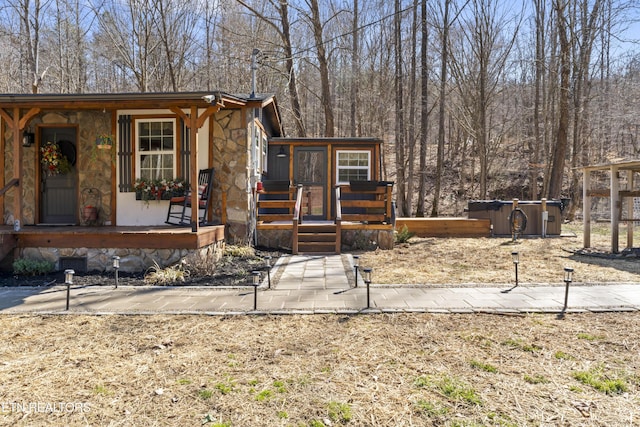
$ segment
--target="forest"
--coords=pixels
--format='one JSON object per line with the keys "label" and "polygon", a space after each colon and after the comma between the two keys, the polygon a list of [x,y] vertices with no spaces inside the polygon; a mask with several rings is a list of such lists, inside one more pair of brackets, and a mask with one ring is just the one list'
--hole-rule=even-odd
{"label": "forest", "polygon": [[640,6],[636,0],[271,0],[221,0],[190,2],[167,0],[4,0],[0,5],[0,92],[5,93],[98,93],[208,91],[275,93],[287,136],[340,137],[376,137],[384,140],[384,178],[395,181],[397,216],[460,215],[469,200],[518,197],[523,200],[570,198],[572,218],[580,208],[582,165],[637,159],[640,152]]}

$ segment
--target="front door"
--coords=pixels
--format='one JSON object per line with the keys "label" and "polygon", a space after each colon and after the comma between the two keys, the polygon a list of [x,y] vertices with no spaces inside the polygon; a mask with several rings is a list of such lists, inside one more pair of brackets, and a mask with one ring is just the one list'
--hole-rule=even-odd
{"label": "front door", "polygon": [[294,152],[294,185],[303,185],[302,215],[305,220],[322,220],[326,219],[326,198],[327,184],[326,180],[327,160],[327,151],[326,147],[295,147]]}
{"label": "front door", "polygon": [[56,225],[69,224],[76,224],[78,216],[78,196],[77,183],[76,152],[77,131],[75,127],[41,127],[39,134],[39,154],[38,158],[40,169],[40,214],[39,223]]}

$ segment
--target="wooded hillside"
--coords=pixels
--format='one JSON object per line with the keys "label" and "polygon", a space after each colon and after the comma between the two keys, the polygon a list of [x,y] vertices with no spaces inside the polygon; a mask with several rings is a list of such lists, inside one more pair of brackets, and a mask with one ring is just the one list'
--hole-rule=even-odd
{"label": "wooded hillside", "polygon": [[520,3],[494,0],[347,0],[227,0],[196,2],[169,0],[127,0],[102,2],[90,0],[8,0],[0,6],[0,91],[6,93],[65,93],[148,92],[217,90],[251,93],[253,57],[257,91],[277,94],[287,136],[367,136],[384,138],[386,179],[396,180],[398,216],[459,215],[469,199],[506,198],[572,197],[573,214],[581,196],[579,166],[619,159],[637,159],[640,152],[640,54],[638,33],[628,29],[639,20],[640,8],[636,0],[533,0]]}

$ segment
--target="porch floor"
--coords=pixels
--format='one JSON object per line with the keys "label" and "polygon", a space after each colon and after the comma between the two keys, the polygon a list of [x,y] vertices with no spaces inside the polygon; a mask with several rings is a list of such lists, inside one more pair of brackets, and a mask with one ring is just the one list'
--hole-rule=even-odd
{"label": "porch floor", "polygon": [[11,236],[16,239],[17,248],[36,247],[77,248],[83,247],[88,248],[171,249],[198,249],[225,239],[225,225],[219,225],[201,226],[197,232],[192,232],[190,227],[180,227],[168,226],[101,226],[97,227],[83,226],[25,226],[16,233],[11,226],[0,226],[0,239]]}

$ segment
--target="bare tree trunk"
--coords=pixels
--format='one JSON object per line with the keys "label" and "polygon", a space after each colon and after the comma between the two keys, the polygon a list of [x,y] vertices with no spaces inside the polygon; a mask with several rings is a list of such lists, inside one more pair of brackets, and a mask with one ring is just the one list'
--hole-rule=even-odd
{"label": "bare tree trunk", "polygon": [[530,188],[531,198],[534,200],[538,198],[538,176],[541,160],[540,153],[543,142],[540,130],[542,125],[540,116],[541,100],[542,80],[544,76],[544,64],[545,58],[544,54],[545,42],[545,7],[546,3],[542,0],[535,0],[535,20],[536,24],[535,29],[536,44],[535,63],[535,80],[533,121],[534,141],[531,159],[530,178]]}
{"label": "bare tree trunk", "polygon": [[437,144],[435,185],[431,215],[433,217],[437,217],[439,213],[439,203],[441,190],[443,170],[445,141],[445,115],[446,97],[447,65],[449,60],[448,56],[449,36],[449,14],[450,0],[444,0],[444,9],[441,40],[441,64],[439,100],[438,144]]}
{"label": "bare tree trunk", "polygon": [[324,112],[325,126],[324,135],[327,137],[333,137],[335,134],[335,129],[333,109],[330,89],[329,72],[326,50],[324,44],[323,29],[319,11],[318,0],[309,0],[311,11],[310,21],[312,25],[320,74],[321,86],[321,100]]}
{"label": "bare tree trunk", "polygon": [[289,15],[289,5],[287,0],[269,0],[280,16],[280,25],[267,16],[263,14],[243,0],[235,0],[241,5],[250,11],[258,18],[273,28],[280,36],[285,57],[285,67],[288,79],[287,84],[296,130],[299,137],[305,137],[306,133],[297,85],[296,74],[294,64]]}
{"label": "bare tree trunk", "polygon": [[581,199],[581,194],[579,190],[581,174],[578,168],[579,160],[583,163],[588,163],[588,151],[585,147],[590,134],[588,130],[591,126],[588,119],[590,94],[591,90],[590,67],[593,45],[597,35],[600,30],[596,26],[596,22],[600,14],[602,0],[596,0],[590,12],[587,4],[584,0],[580,5],[578,13],[580,18],[582,36],[577,50],[577,56],[574,60],[574,119],[573,148],[571,164],[569,195],[572,201],[567,217],[572,221]]}
{"label": "bare tree trunk", "polygon": [[395,147],[396,169],[397,182],[396,199],[398,212],[398,216],[408,216],[406,197],[406,168],[404,130],[404,114],[402,58],[401,24],[400,1],[395,0],[394,5],[394,36],[395,58]]}
{"label": "bare tree trunk", "polygon": [[31,93],[38,93],[40,84],[46,70],[41,73],[39,65],[40,53],[40,27],[43,10],[40,0],[33,0],[33,4],[30,0],[19,0],[13,6],[19,14],[20,24],[21,54],[21,59],[26,63],[25,67],[28,71],[26,78],[30,80],[24,84],[30,84]]}
{"label": "bare tree trunk", "polygon": [[300,103],[300,99],[297,87],[296,73],[294,67],[292,42],[291,41],[290,26],[288,12],[288,5],[287,1],[280,1],[279,6],[279,10],[281,18],[282,30],[280,33],[283,44],[283,48],[286,56],[285,62],[285,66],[288,76],[288,90],[297,132],[297,136],[302,137],[306,137],[306,129],[302,115],[302,111]]}
{"label": "bare tree trunk", "polygon": [[417,21],[418,13],[418,0],[414,0],[412,17],[411,34],[411,58],[409,74],[409,102],[408,133],[407,137],[408,149],[408,166],[407,185],[406,208],[407,215],[411,216],[413,209],[412,205],[413,201],[415,172],[415,161],[414,161],[416,141],[416,125],[415,121],[417,97],[416,90],[416,68],[417,66],[415,53],[417,45],[417,29],[418,25]]}
{"label": "bare tree trunk", "polygon": [[425,211],[426,186],[427,166],[428,121],[429,117],[428,106],[428,82],[429,76],[428,72],[427,55],[428,28],[427,23],[427,8],[426,6],[427,0],[421,0],[421,95],[420,140],[419,167],[418,180],[418,195],[416,217],[425,217]]}
{"label": "bare tree trunk", "polygon": [[359,135],[358,128],[358,107],[359,85],[359,33],[358,29],[359,25],[358,10],[359,9],[358,0],[353,0],[353,10],[352,33],[352,59],[351,92],[350,115],[350,133],[353,138]]}
{"label": "bare tree trunk", "polygon": [[568,142],[569,114],[570,74],[570,46],[567,31],[566,13],[564,0],[554,0],[554,7],[557,13],[558,32],[560,45],[560,73],[559,118],[556,136],[555,146],[553,151],[552,164],[550,175],[548,198],[553,199],[557,199],[561,196],[566,154]]}

